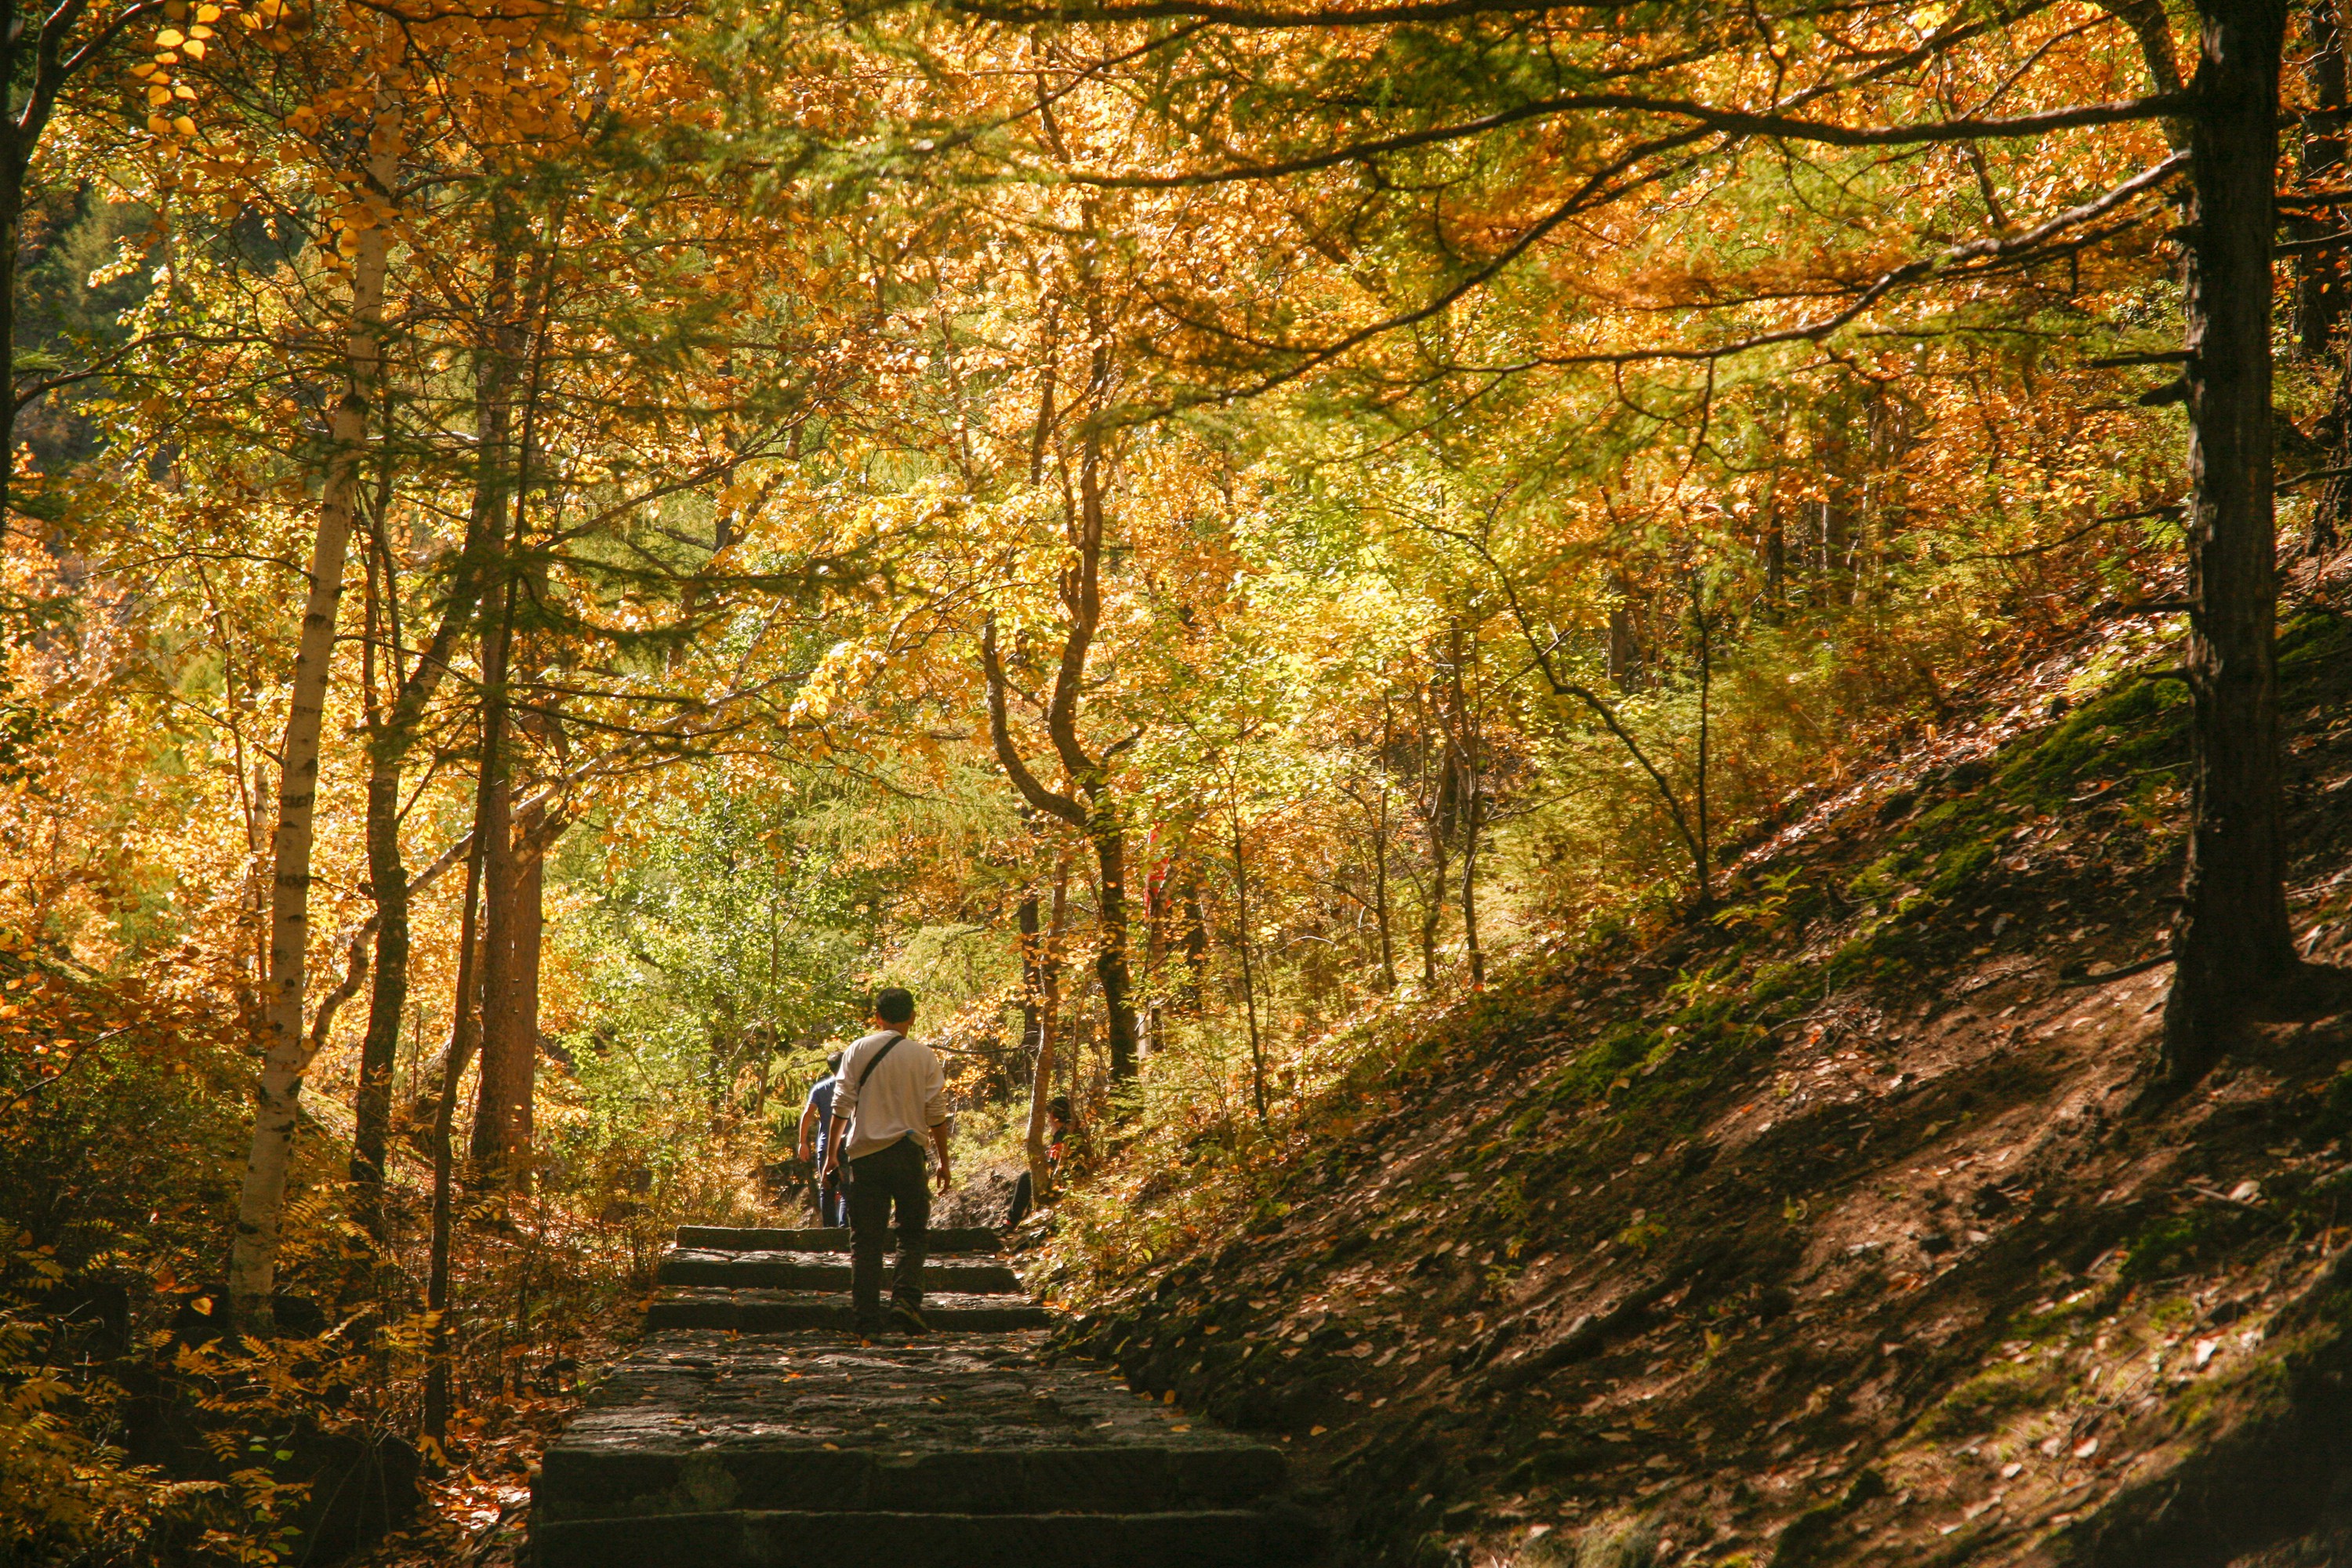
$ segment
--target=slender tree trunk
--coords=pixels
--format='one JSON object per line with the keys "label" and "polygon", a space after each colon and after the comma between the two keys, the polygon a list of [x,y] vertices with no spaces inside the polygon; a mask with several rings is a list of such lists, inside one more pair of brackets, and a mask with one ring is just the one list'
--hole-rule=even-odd
{"label": "slender tree trunk", "polygon": [[1695,575],[1693,581],[1693,616],[1696,630],[1699,675],[1699,702],[1696,777],[1693,787],[1695,828],[1696,909],[1703,914],[1714,907],[1714,872],[1710,819],[1712,627],[1704,607],[1704,584]]}
{"label": "slender tree trunk", "polygon": [[1095,967],[1105,1006],[1110,1078],[1115,1083],[1131,1080],[1137,1074],[1136,1020],[1128,956],[1129,932],[1124,886],[1126,844],[1124,834],[1115,828],[1093,837],[1099,875],[1100,943]]}
{"label": "slender tree trunk", "polygon": [[1419,931],[1425,991],[1433,995],[1438,983],[1436,958],[1437,937],[1443,916],[1444,901],[1451,867],[1450,839],[1434,816],[1427,826],[1432,858],[1430,896],[1423,915]]}
{"label": "slender tree trunk", "polygon": [[1180,995],[1180,1004],[1189,1014],[1197,1016],[1202,1010],[1209,941],[1207,918],[1202,898],[1202,878],[1196,863],[1188,857],[1185,863],[1183,897],[1184,926],[1181,946],[1185,973]]}
{"label": "slender tree trunk", "polygon": [[1076,1051],[1065,1047],[1061,1005],[1062,959],[1068,919],[1068,865],[1066,856],[1057,853],[1046,934],[1040,963],[1039,985],[1041,1037],[1067,1061],[1071,1093],[1075,1110],[1076,1079]]}
{"label": "slender tree trunk", "polygon": [[[460,959],[453,999],[451,1041],[443,1059],[430,1140],[434,1167],[426,1304],[431,1318],[423,1415],[424,1435],[436,1445],[445,1442],[452,1403],[451,1356],[454,1310],[451,1289],[455,1184],[454,1123],[460,1081],[478,1039],[479,942],[477,924],[483,874],[485,836],[478,829],[484,787],[477,783],[477,827],[468,857],[465,898],[460,924]],[[484,752],[495,749],[494,736],[484,735]]]}
{"label": "slender tree trunk", "polygon": [[[23,190],[31,153],[15,121],[16,103],[9,103],[10,113],[0,114],[0,345],[5,345],[11,357],[11,372],[0,401],[0,526],[7,522],[13,500],[14,433],[18,415],[13,362],[16,317],[17,258],[22,228]],[[11,37],[0,57],[10,68],[5,81],[15,82],[16,39]],[[8,21],[16,20],[13,7]]]}
{"label": "slender tree trunk", "polygon": [[1473,990],[1483,990],[1486,984],[1486,962],[1479,933],[1476,892],[1476,875],[1483,822],[1482,795],[1474,758],[1466,753],[1463,762],[1463,827],[1464,847],[1460,895],[1465,942],[1465,954]]}
{"label": "slender tree trunk", "polygon": [[1388,872],[1390,784],[1385,767],[1381,768],[1375,819],[1374,871],[1374,904],[1382,987],[1383,992],[1393,992],[1399,984],[1392,929]]}
{"label": "slender tree trunk", "polygon": [[2183,665],[2192,699],[2192,814],[2182,899],[2173,929],[2175,976],[2165,1016],[2165,1067],[2173,1082],[2191,1081],[2208,1068],[2239,1024],[2263,1010],[2298,972],[2284,897],[2277,725],[2271,331],[2277,95],[2285,8],[2279,0],[2207,2],[2202,13],[2200,106],[2191,132],[2194,203],[2188,226],[2187,332],[2191,489],[2186,524],[2190,613]]}
{"label": "slender tree trunk", "polygon": [[[2305,185],[2326,184],[2338,174],[2344,163],[2347,78],[2338,0],[2314,0],[2309,6],[2304,77],[2313,107],[2304,114],[2300,130],[2300,171]],[[2345,309],[2344,261],[2340,251],[2322,247],[2298,256],[2295,329],[2300,354],[2315,360],[2328,353]],[[2336,208],[2299,211],[2289,229],[2297,239],[2311,239],[2334,232],[2342,226]]]}
{"label": "slender tree trunk", "polygon": [[[354,501],[367,427],[368,401],[379,383],[381,325],[389,242],[383,227],[363,230],[353,260],[344,388],[330,418],[331,454],[323,484],[282,748],[278,816],[274,835],[269,962],[264,994],[265,1053],[257,1085],[256,1121],[231,1247],[227,1280],[233,1321],[242,1330],[265,1335],[274,1331],[271,1302],[299,1093],[312,1048],[304,1028],[313,831],[320,746],[339,603],[355,513]],[[387,189],[396,170],[397,120],[380,104],[369,174]]]}
{"label": "slender tree trunk", "polygon": [[1236,793],[1229,816],[1236,894],[1236,938],[1252,1058],[1254,1099],[1257,1121],[1262,1130],[1267,1126],[1269,1118],[1265,1079],[1265,1063],[1255,988],[1245,851]]}
{"label": "slender tree trunk", "polygon": [[1623,693],[1635,689],[1641,683],[1642,650],[1622,574],[1612,572],[1607,584],[1610,599],[1606,663],[1606,674],[1614,689]]}
{"label": "slender tree trunk", "polygon": [[[478,466],[467,531],[432,637],[404,677],[390,711],[370,735],[367,835],[370,878],[377,910],[377,952],[358,1091],[352,1177],[358,1188],[357,1215],[370,1233],[381,1240],[381,1189],[392,1125],[393,1062],[407,994],[411,952],[410,900],[400,853],[397,816],[403,767],[425,714],[475,616],[503,505],[499,464],[494,460]],[[502,447],[509,422],[507,382],[502,355],[488,354],[477,367],[477,449],[491,455]],[[430,1094],[411,1087],[412,1099],[431,1104]]]}
{"label": "slender tree trunk", "polygon": [[411,950],[410,908],[397,829],[399,765],[373,758],[367,787],[366,838],[370,882],[378,921],[369,1015],[354,1103],[355,1131],[350,1174],[354,1185],[354,1217],[379,1244],[386,1237],[382,1205],[388,1152],[394,1063],[402,1011],[405,1005]]}
{"label": "slender tree trunk", "polygon": [[1046,1031],[1044,990],[1045,954],[1040,926],[1040,903],[1034,888],[1024,895],[1017,911],[1023,973],[1023,1022],[1024,1037],[1033,1049],[1030,1103],[1024,1142],[1034,1201],[1044,1202],[1051,1190],[1051,1177],[1047,1137],[1048,1108],[1052,1096],[1054,1060],[1053,1043]]}
{"label": "slender tree trunk", "polygon": [[[516,1174],[507,1167],[513,1145],[515,1031],[513,1012],[519,866],[511,837],[509,750],[503,743],[482,760],[486,777],[478,827],[485,845],[481,1057],[468,1155],[471,1181],[486,1186],[507,1186]],[[487,732],[494,729],[503,737],[508,719],[506,694],[508,626],[502,624],[486,636],[483,659]]]}
{"label": "slender tree trunk", "polygon": [[[468,1153],[472,1180],[488,1186],[509,1187],[521,1179],[518,1096],[529,1062],[517,1057],[536,1044],[518,1041],[515,1017],[517,908],[520,866],[513,841],[510,681],[520,580],[529,434],[535,396],[527,398],[520,453],[511,470],[506,469],[504,445],[480,455],[489,477],[478,487],[501,500],[511,495],[514,520],[498,561],[499,610],[496,625],[484,630],[482,658],[485,748],[478,827],[484,847],[484,931],[481,988],[480,1068]],[[488,358],[507,387],[522,346],[520,316],[514,302],[515,221],[509,209],[501,215],[498,253],[505,260],[502,280],[493,288]],[[502,505],[492,505],[493,515],[503,517]]]}
{"label": "slender tree trunk", "polygon": [[540,1033],[541,975],[544,927],[543,894],[547,826],[541,812],[531,812],[518,826],[520,847],[515,885],[509,990],[514,1053],[510,1083],[509,1129],[513,1138],[506,1156],[512,1161],[517,1190],[529,1191],[533,1179],[530,1161],[535,1143],[535,1089]]}

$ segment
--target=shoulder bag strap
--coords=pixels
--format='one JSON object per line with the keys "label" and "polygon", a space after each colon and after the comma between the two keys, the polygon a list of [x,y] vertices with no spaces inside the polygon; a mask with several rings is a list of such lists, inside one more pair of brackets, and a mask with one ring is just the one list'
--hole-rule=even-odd
{"label": "shoulder bag strap", "polygon": [[862,1068],[857,1078],[856,1091],[861,1094],[873,1072],[896,1046],[906,1037],[902,1035],[894,1035]]}

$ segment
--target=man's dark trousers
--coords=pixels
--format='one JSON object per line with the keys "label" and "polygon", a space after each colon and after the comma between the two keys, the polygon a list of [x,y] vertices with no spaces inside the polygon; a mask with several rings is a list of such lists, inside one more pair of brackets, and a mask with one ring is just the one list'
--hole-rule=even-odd
{"label": "man's dark trousers", "polygon": [[921,1144],[911,1135],[886,1148],[853,1161],[854,1177],[849,1184],[848,1202],[853,1256],[853,1302],[856,1321],[861,1330],[880,1325],[882,1259],[892,1208],[896,1208],[899,1238],[893,1289],[893,1298],[919,1309],[922,1300],[921,1274],[925,1259],[929,1204],[928,1163]]}

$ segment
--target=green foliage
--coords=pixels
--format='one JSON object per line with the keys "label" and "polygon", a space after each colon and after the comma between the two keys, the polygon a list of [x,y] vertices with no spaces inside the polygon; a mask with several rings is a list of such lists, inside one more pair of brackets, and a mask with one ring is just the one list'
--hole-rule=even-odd
{"label": "green foliage", "polygon": [[562,964],[581,981],[575,1024],[566,1036],[586,1117],[565,1129],[565,1158],[595,1163],[589,1145],[629,1150],[625,1162],[671,1173],[685,1152],[677,1135],[769,1081],[790,1098],[821,1071],[826,1042],[842,1038],[862,1023],[858,1000],[882,893],[877,874],[842,864],[806,805],[787,794],[730,790],[716,778],[656,805],[635,856],[613,865],[582,838],[557,868],[561,884],[581,888],[582,917],[558,929]]}

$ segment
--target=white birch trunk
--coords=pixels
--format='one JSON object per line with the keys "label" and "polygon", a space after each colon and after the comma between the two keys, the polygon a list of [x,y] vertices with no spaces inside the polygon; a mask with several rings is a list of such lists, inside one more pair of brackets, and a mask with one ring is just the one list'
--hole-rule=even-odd
{"label": "white birch trunk", "polygon": [[[256,1124],[232,1242],[227,1279],[234,1324],[242,1331],[267,1335],[274,1329],[271,1308],[288,1174],[302,1082],[317,1044],[304,1029],[315,795],[336,618],[347,559],[371,395],[375,391],[381,359],[380,339],[390,235],[380,221],[362,230],[353,258],[352,310],[347,340],[348,384],[331,418],[331,454],[322,489],[284,739],[278,818],[273,841],[268,969],[263,993],[267,1047],[257,1084]],[[368,172],[379,194],[396,186],[400,116],[397,109],[380,95]]]}

